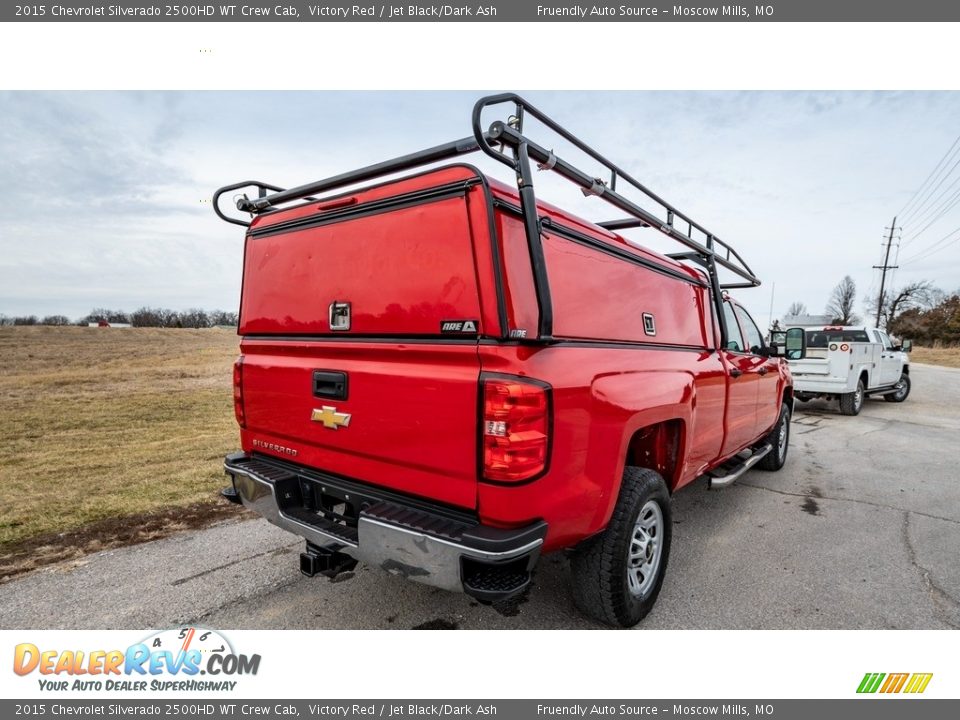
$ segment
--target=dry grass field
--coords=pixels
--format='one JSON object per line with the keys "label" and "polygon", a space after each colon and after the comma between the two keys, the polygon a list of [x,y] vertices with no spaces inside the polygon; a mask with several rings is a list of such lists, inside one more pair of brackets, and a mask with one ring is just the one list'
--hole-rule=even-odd
{"label": "dry grass field", "polygon": [[0,376],[0,578],[43,563],[45,557],[57,559],[169,532],[171,527],[195,525],[233,510],[216,493],[226,482],[221,465],[223,455],[236,447],[238,441],[232,407],[231,366],[237,354],[238,339],[232,331],[217,330],[0,327],[0,356],[4,372]]}
{"label": "dry grass field", "polygon": [[945,366],[949,367],[960,368],[960,348],[931,348],[918,346],[913,349],[910,356],[913,361],[920,363]]}

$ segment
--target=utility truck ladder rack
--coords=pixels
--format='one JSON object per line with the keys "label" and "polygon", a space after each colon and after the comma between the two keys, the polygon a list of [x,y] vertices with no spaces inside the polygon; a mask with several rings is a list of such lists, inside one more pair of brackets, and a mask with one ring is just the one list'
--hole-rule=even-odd
{"label": "utility truck ladder rack", "polygon": [[[641,227],[653,228],[684,246],[686,251],[669,255],[675,259],[692,261],[702,266],[708,275],[723,343],[727,341],[722,289],[760,286],[760,281],[733,247],[682,212],[518,95],[508,93],[484,97],[476,102],[472,115],[473,136],[464,138],[287,190],[259,181],[247,181],[219,188],[213,196],[214,211],[225,221],[248,227],[249,222],[225,215],[218,205],[223,193],[256,187],[256,197],[240,196],[236,201],[236,209],[253,215],[275,211],[281,205],[297,200],[316,200],[313,196],[366,181],[479,151],[510,167],[516,175],[525,230],[532,263],[539,313],[538,341],[552,341],[552,306],[541,238],[543,222],[538,213],[531,161],[542,171],[552,171],[578,186],[586,196],[596,196],[627,215],[596,224],[611,231]],[[524,122],[529,116],[602,166],[607,177],[601,178],[582,170],[524,134]],[[507,104],[512,111],[506,121],[496,120],[487,128],[482,127],[482,115],[486,109]],[[624,187],[640,193],[656,210],[645,209],[621,193]],[[721,284],[718,275],[718,265],[734,275],[740,280]]]}

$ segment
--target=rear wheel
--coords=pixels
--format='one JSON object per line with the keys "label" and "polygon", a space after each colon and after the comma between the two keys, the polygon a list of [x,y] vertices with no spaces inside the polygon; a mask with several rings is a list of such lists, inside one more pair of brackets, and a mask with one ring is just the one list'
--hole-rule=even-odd
{"label": "rear wheel", "polygon": [[788,450],[791,412],[789,406],[785,403],[781,408],[778,422],[765,438],[763,442],[771,446],[771,450],[757,464],[757,468],[768,471],[778,471],[784,466]]}
{"label": "rear wheel", "polygon": [[888,402],[893,402],[897,403],[902,402],[906,399],[910,392],[911,386],[909,375],[905,373],[903,373],[895,386],[895,392],[884,395],[884,399]]}
{"label": "rear wheel", "polygon": [[647,615],[655,603],[663,582],[669,555],[672,530],[672,519],[668,489],[662,477],[654,471],[635,467],[626,467],[620,493],[608,526],[602,533],[582,543],[571,556],[571,563],[574,600],[579,609],[592,618],[608,625],[627,627],[635,625]]}
{"label": "rear wheel", "polygon": [[865,389],[862,377],[858,381],[856,390],[852,393],[847,393],[840,396],[840,410],[843,415],[854,416],[858,415],[862,408],[865,395]]}

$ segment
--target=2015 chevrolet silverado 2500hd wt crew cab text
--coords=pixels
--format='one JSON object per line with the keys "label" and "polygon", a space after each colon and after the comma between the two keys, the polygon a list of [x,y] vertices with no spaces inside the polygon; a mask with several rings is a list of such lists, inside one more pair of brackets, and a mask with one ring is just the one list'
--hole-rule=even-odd
{"label": "2015 chevrolet silverado 2500hd wt crew cab text", "polygon": [[[651,610],[663,581],[671,543],[671,493],[705,475],[713,485],[727,485],[752,466],[777,471],[786,460],[793,393],[788,367],[764,341],[750,314],[727,295],[718,272],[731,274],[730,288],[760,284],[737,252],[515,94],[482,98],[474,108],[473,136],[287,191],[257,181],[227,186],[214,195],[215,210],[223,219],[247,226],[240,317],[241,355],[234,368],[234,398],[243,449],[225,460],[236,500],[307,541],[300,563],[303,573],[334,575],[362,561],[415,580],[496,604],[524,593],[541,553],[569,550],[576,604],[593,618],[612,625],[633,626]],[[621,211],[621,218],[595,225],[535,197],[531,163],[558,174]],[[523,118],[533,118],[587,155],[609,175],[604,181],[586,173],[523,134]],[[469,164],[436,164],[477,150],[510,167],[518,179],[516,188],[496,181]],[[616,231],[643,227],[679,242],[684,251],[670,257],[646,249]],[[221,194],[256,188],[236,203],[252,220],[226,215],[217,204]],[[512,116],[481,129],[481,116],[507,105]],[[647,211],[621,193],[641,195],[660,212]],[[343,188],[390,175],[394,178],[343,192]],[[398,171],[419,171],[396,180]]]}
{"label": "2015 chevrolet silverado 2500hd wt crew cab text", "polygon": [[804,402],[815,398],[838,399],[841,413],[847,415],[859,415],[867,395],[881,395],[888,402],[903,402],[910,393],[909,357],[910,343],[905,346],[894,345],[889,336],[879,329],[860,326],[828,326],[804,329],[806,349],[792,348],[785,354],[793,376],[796,399]]}

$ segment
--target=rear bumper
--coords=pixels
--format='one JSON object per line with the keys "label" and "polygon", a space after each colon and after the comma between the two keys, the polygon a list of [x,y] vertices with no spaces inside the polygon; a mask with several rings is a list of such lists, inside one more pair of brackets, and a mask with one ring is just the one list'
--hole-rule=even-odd
{"label": "rear bumper", "polygon": [[238,453],[227,456],[224,466],[243,504],[275,525],[303,538],[310,544],[325,551],[338,552],[412,580],[456,592],[464,592],[483,601],[504,600],[527,589],[548,528],[543,520],[522,528],[507,530],[481,525],[460,513],[418,506],[395,495],[385,496],[376,489],[269,458]]}
{"label": "rear bumper", "polygon": [[856,390],[847,388],[847,378],[833,378],[829,376],[817,375],[808,375],[793,373],[794,387],[795,393],[816,394],[826,394],[835,395],[848,393]]}

